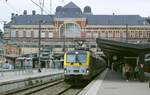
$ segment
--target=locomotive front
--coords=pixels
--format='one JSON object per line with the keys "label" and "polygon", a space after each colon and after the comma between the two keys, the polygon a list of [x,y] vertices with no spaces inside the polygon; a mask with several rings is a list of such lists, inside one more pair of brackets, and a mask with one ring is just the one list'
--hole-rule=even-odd
{"label": "locomotive front", "polygon": [[80,79],[84,77],[82,76],[88,76],[89,74],[89,70],[88,66],[89,68],[89,64],[90,58],[89,60],[90,55],[88,51],[77,50],[75,51],[66,52],[64,56],[64,72],[66,81],[68,78],[69,80],[72,79],[78,79],[76,78]]}

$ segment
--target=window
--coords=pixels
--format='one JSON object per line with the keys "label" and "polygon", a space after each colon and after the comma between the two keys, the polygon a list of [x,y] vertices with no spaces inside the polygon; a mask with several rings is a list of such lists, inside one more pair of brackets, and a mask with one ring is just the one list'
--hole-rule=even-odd
{"label": "window", "polygon": [[108,37],[113,37],[113,32],[111,31],[108,32]]}
{"label": "window", "polygon": [[148,37],[150,37],[150,31],[148,31]]}
{"label": "window", "polygon": [[142,38],[143,36],[143,35],[142,31],[139,31],[139,37]]}
{"label": "window", "polygon": [[86,55],[84,54],[79,54],[78,57],[78,62],[85,63],[86,63]]}
{"label": "window", "polygon": [[23,31],[23,37],[26,37],[26,31]]}
{"label": "window", "polygon": [[76,55],[71,54],[67,54],[67,60],[65,60],[69,63],[75,62],[75,59]]}
{"label": "window", "polygon": [[26,37],[31,37],[31,32],[30,31],[26,31]]}
{"label": "window", "polygon": [[49,38],[53,38],[53,33],[51,32],[49,32],[48,36],[49,34]]}
{"label": "window", "polygon": [[45,38],[45,31],[42,31],[41,34],[41,38]]}
{"label": "window", "polygon": [[68,37],[73,38],[71,37],[75,38],[76,37],[80,37],[80,27],[77,25],[73,23],[66,23],[68,24],[64,24],[60,29],[60,36],[63,37]]}
{"label": "window", "polygon": [[11,37],[18,37],[18,31],[11,31]]}
{"label": "window", "polygon": [[16,37],[20,37],[18,35],[18,31],[16,31]]}
{"label": "window", "polygon": [[136,37],[135,36],[135,35],[134,31],[129,32],[131,33],[130,36],[132,38]]}
{"label": "window", "polygon": [[31,37],[34,38],[34,31],[31,31]]}

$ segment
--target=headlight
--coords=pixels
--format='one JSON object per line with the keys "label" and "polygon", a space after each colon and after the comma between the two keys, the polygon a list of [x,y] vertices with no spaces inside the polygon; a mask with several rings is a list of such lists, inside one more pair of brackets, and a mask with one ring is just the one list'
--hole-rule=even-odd
{"label": "headlight", "polygon": [[75,54],[78,54],[78,52],[75,52]]}
{"label": "headlight", "polygon": [[86,73],[89,73],[89,70],[86,70]]}
{"label": "headlight", "polygon": [[66,71],[68,70],[64,69],[64,73],[68,72]]}

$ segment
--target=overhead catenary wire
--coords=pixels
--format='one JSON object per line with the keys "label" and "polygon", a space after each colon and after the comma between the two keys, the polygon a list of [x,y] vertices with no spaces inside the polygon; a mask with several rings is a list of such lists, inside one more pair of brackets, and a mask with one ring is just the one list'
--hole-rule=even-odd
{"label": "overhead catenary wire", "polygon": [[[44,4],[44,0],[42,0],[42,3],[41,0],[39,0],[39,1],[41,5],[41,7],[39,4],[32,0],[29,0],[37,6],[41,8],[42,8],[43,12],[46,14],[50,14],[48,9],[46,8],[45,8]],[[9,11],[12,13],[16,12],[14,13],[19,14],[21,13],[17,10],[15,10],[17,9],[13,7],[15,6],[12,6],[8,1],[10,0],[4,0],[4,1],[7,6],[5,7],[8,7]]]}
{"label": "overhead catenary wire", "polygon": [[52,0],[50,0],[50,14],[52,14]]}
{"label": "overhead catenary wire", "polygon": [[[30,0],[30,1],[40,8],[40,10],[41,8],[43,12],[47,14],[49,14],[49,12],[45,11],[49,9],[43,8],[46,6],[44,6],[44,0],[42,0],[43,1],[42,3],[41,1],[41,0],[40,0],[39,0],[39,4],[36,2],[32,0]],[[42,14],[43,14],[43,13],[42,12]]]}
{"label": "overhead catenary wire", "polygon": [[[13,13],[14,12],[17,14],[19,14],[19,11],[16,10],[8,1],[9,0],[3,0],[2,4],[7,7],[9,12]],[[1,18],[0,21],[0,26],[1,28],[5,26],[4,25],[8,22],[7,21]]]}
{"label": "overhead catenary wire", "polygon": [[10,12],[13,12],[11,13],[16,12],[18,14],[20,14],[20,12],[15,9],[9,2],[8,4],[8,0],[6,2],[6,4]]}

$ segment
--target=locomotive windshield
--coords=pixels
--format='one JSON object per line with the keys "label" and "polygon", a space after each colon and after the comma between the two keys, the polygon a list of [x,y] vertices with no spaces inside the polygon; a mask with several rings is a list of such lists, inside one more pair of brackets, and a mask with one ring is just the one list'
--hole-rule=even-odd
{"label": "locomotive windshield", "polygon": [[71,54],[67,54],[67,62],[70,63],[75,62],[76,56],[77,55]]}
{"label": "locomotive windshield", "polygon": [[74,62],[81,63],[86,63],[86,54],[85,53],[73,54],[69,53],[71,54],[68,53],[66,57],[66,62],[69,63],[76,63]]}
{"label": "locomotive windshield", "polygon": [[78,54],[78,58],[77,56],[78,62],[82,63],[86,63],[86,54]]}

